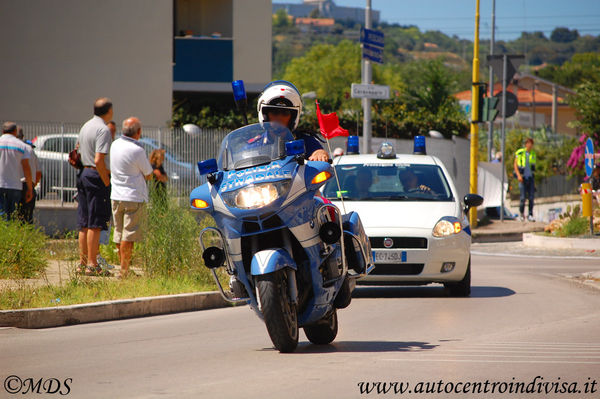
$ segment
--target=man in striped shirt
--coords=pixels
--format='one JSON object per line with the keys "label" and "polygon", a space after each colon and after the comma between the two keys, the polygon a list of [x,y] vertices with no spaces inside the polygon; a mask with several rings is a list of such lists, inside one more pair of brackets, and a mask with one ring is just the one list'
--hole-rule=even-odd
{"label": "man in striped shirt", "polygon": [[25,199],[27,203],[33,199],[33,191],[31,171],[29,161],[31,154],[31,148],[16,137],[17,131],[17,125],[12,122],[4,122],[0,138],[0,216],[7,220],[11,218],[11,216],[21,199],[22,191],[22,185],[21,178],[25,178],[27,189]]}

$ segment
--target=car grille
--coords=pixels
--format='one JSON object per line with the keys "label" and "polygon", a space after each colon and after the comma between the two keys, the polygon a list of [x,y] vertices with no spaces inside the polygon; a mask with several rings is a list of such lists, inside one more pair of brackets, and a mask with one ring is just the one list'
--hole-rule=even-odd
{"label": "car grille", "polygon": [[371,248],[386,248],[384,245],[384,238],[391,238],[393,241],[393,245],[388,248],[411,249],[426,249],[428,244],[427,239],[420,237],[370,237]]}
{"label": "car grille", "polygon": [[369,275],[417,275],[423,272],[424,264],[420,263],[408,263],[398,264],[376,263],[375,268]]}

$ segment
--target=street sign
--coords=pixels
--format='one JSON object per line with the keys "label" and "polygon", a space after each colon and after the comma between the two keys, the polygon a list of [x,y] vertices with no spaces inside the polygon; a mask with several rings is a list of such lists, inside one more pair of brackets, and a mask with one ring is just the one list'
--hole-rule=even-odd
{"label": "street sign", "polygon": [[[516,113],[519,104],[517,96],[514,93],[506,91],[506,100],[507,106],[506,113],[506,117],[511,117]],[[502,94],[501,92],[493,96],[498,99],[497,107],[499,115],[502,115],[502,110],[503,106],[502,99]]]}
{"label": "street sign", "polygon": [[382,99],[390,99],[390,87],[386,85],[365,84],[361,84],[353,83],[351,86],[351,98],[359,98]]}
{"label": "street sign", "polygon": [[[511,81],[519,67],[524,61],[524,55],[507,55],[507,71],[506,75],[507,79],[507,85]],[[503,79],[503,55],[488,55],[487,58],[488,62],[492,67],[494,73],[501,83]]]}
{"label": "street sign", "polygon": [[361,28],[360,37],[360,42],[365,44],[382,48],[384,47],[384,33],[380,31],[366,28]]}
{"label": "street sign", "polygon": [[592,174],[594,167],[595,162],[594,155],[594,147],[593,142],[591,138],[588,138],[586,142],[584,159],[585,169],[586,174],[588,177]]}
{"label": "street sign", "polygon": [[376,63],[383,64],[383,49],[379,47],[373,46],[366,43],[363,43],[362,59],[366,59]]}

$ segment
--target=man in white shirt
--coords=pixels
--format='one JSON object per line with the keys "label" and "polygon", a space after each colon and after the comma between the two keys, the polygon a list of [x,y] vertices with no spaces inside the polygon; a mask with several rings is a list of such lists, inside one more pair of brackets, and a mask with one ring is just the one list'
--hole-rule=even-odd
{"label": "man in white shirt", "polygon": [[31,148],[16,137],[17,133],[17,125],[13,122],[7,122],[3,124],[2,131],[0,138],[0,216],[7,220],[11,218],[12,213],[15,212],[17,205],[20,201],[23,186],[21,180],[24,176],[27,189],[25,196],[25,201],[28,202],[32,200],[33,196],[33,191],[31,171],[29,161],[31,154]]}
{"label": "man in white shirt", "polygon": [[142,239],[142,224],[145,211],[145,206],[148,201],[148,189],[146,183],[152,177],[153,169],[146,155],[144,148],[137,142],[141,136],[141,124],[138,118],[130,117],[123,122],[122,129],[123,136],[113,142],[110,150],[111,190],[112,213],[115,226],[113,237],[119,252],[121,271],[121,278],[127,277],[134,243]]}

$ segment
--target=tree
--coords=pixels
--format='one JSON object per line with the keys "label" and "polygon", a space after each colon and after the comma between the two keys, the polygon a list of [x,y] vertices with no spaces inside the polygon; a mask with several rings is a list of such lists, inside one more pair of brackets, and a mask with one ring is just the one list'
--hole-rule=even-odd
{"label": "tree", "polygon": [[575,87],[580,84],[586,82],[600,82],[600,54],[596,53],[584,53],[580,54],[575,54],[571,60],[566,62],[561,66],[549,66],[538,71],[538,75],[543,78],[568,87]]}
{"label": "tree", "polygon": [[273,27],[278,27],[278,28],[291,26],[292,24],[286,10],[283,8],[281,8],[277,10],[273,16]]}
{"label": "tree", "polygon": [[554,42],[563,43],[569,43],[579,38],[579,33],[576,29],[570,30],[565,27],[557,27],[552,31],[550,39]]}
{"label": "tree", "polygon": [[339,109],[345,100],[345,93],[350,91],[351,83],[360,81],[360,60],[361,56],[359,44],[345,40],[336,45],[324,44],[316,44],[302,57],[292,59],[285,70],[283,78],[295,84],[301,92],[315,91],[319,100],[335,110]]}

